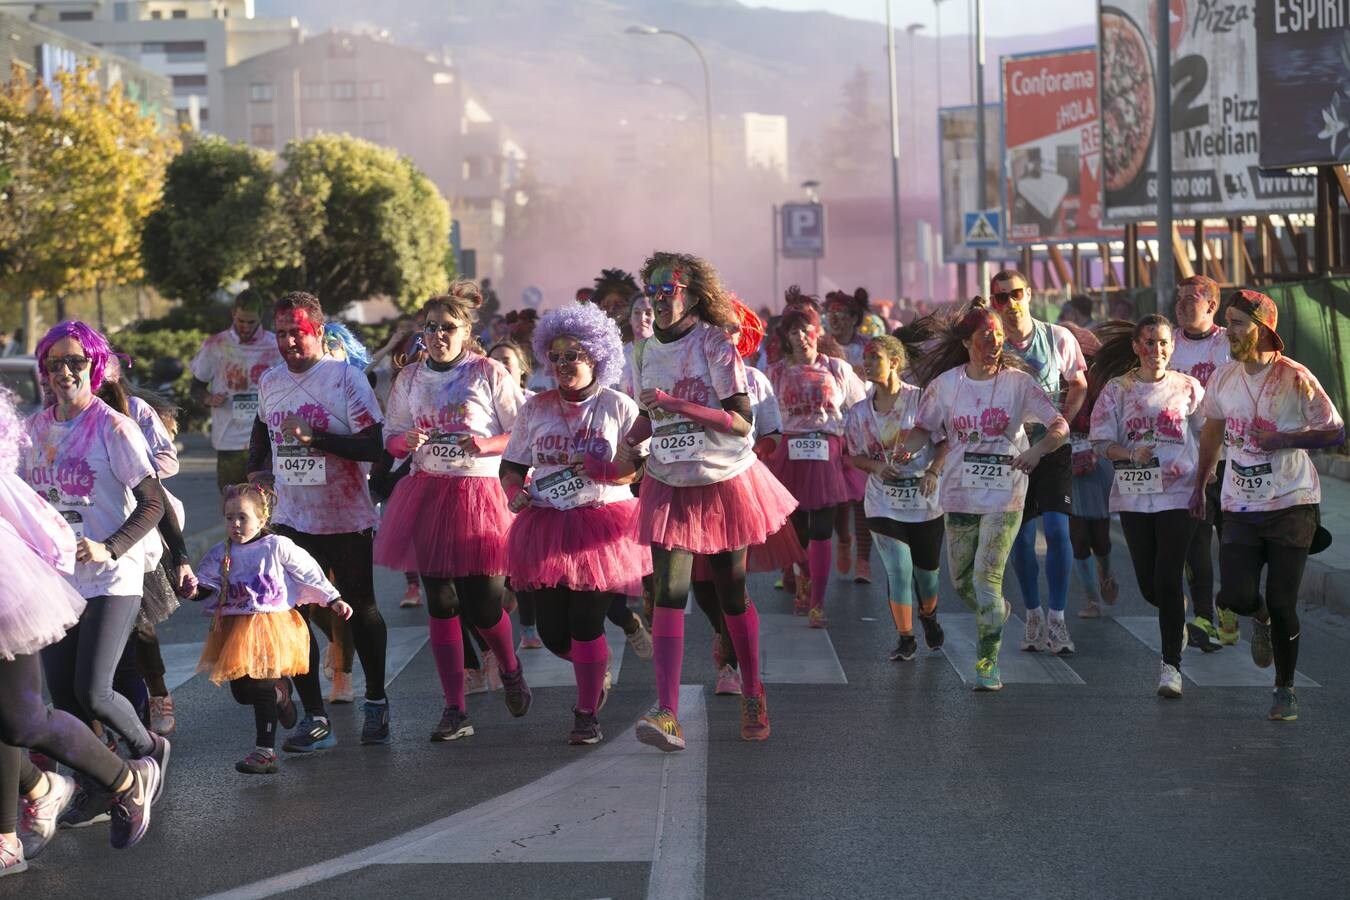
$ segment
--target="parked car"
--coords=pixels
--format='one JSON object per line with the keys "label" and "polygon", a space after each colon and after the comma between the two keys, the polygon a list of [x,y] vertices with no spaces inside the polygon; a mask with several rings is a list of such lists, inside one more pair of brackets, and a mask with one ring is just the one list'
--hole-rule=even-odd
{"label": "parked car", "polygon": [[16,400],[20,413],[26,417],[41,409],[42,399],[41,378],[35,357],[31,356],[0,357],[0,385],[9,390],[16,396]]}

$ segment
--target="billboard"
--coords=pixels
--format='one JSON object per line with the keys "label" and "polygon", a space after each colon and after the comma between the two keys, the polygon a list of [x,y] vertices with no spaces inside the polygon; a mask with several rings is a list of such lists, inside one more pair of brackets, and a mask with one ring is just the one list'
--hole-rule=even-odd
{"label": "billboard", "polygon": [[1100,124],[1098,115],[1097,52],[1094,46],[1002,57],[1002,81],[1006,228],[1006,242],[1012,244],[1089,241],[1120,237],[1120,229],[1102,225]]}
{"label": "billboard", "polygon": [[[1255,19],[1245,3],[1218,3],[1213,0],[1169,0],[1171,56],[1172,191],[1175,215],[1185,217],[1212,215],[1218,217],[1308,210],[1314,203],[1314,179],[1261,170],[1259,156],[1260,105],[1257,86]],[[1099,79],[1105,208],[1107,220],[1119,222],[1152,219],[1156,216],[1156,0],[1105,0],[1099,4]]]}
{"label": "billboard", "polygon": [[1267,167],[1322,165],[1350,162],[1350,0],[1333,0],[1311,4],[1289,0],[1255,0],[1259,97],[1262,114],[1260,122],[1260,162]]}
{"label": "billboard", "polygon": [[[974,105],[938,109],[938,122],[943,260],[949,263],[975,262],[977,250],[965,243],[965,214],[983,210],[986,205],[979,202],[979,179],[976,161],[978,121]],[[989,197],[995,209],[1000,207],[1003,194],[1000,164],[1000,107],[996,104],[986,104],[984,108],[986,136],[985,164]],[[997,251],[988,251],[989,258],[998,258]]]}

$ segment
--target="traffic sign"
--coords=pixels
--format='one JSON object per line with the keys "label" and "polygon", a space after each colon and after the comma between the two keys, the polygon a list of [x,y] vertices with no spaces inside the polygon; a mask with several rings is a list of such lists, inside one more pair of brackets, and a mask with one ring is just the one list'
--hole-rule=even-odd
{"label": "traffic sign", "polygon": [[786,258],[822,258],[825,254],[825,211],[822,203],[789,203],[781,206],[781,255]]}
{"label": "traffic sign", "polygon": [[964,243],[971,247],[997,247],[1002,244],[1001,221],[1001,213],[998,209],[964,213]]}
{"label": "traffic sign", "polygon": [[544,297],[542,290],[536,286],[528,286],[522,292],[522,302],[526,307],[536,309],[542,305]]}

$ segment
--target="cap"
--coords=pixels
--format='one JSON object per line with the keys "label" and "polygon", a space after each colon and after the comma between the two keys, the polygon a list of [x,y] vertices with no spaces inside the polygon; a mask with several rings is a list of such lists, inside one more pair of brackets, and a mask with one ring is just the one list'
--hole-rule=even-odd
{"label": "cap", "polygon": [[1255,322],[1264,327],[1273,340],[1275,350],[1284,351],[1284,344],[1277,332],[1278,312],[1277,307],[1272,298],[1260,292],[1248,289],[1235,291],[1229,298],[1229,305],[1252,318]]}

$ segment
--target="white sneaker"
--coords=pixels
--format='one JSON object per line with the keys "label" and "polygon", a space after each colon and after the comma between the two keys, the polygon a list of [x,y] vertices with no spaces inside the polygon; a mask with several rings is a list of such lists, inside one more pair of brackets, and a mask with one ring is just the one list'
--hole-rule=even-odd
{"label": "white sneaker", "polygon": [[18,835],[23,851],[22,856],[26,859],[34,859],[40,854],[57,830],[57,819],[72,805],[76,792],[76,785],[73,779],[53,772],[47,772],[48,792],[34,801],[21,796],[19,803],[20,823]]}
{"label": "white sneaker", "polygon": [[626,640],[638,658],[645,661],[652,659],[654,649],[651,635],[640,617],[635,615],[639,628],[634,632],[626,636]]}
{"label": "white sneaker", "polygon": [[714,693],[719,696],[742,695],[742,682],[740,673],[729,665],[723,665],[718,672]]}
{"label": "white sneaker", "polygon": [[1066,621],[1061,619],[1052,619],[1048,621],[1047,632],[1047,648],[1052,655],[1066,655],[1074,653],[1075,647],[1069,634]]}
{"label": "white sneaker", "polygon": [[338,670],[333,673],[328,702],[337,704],[352,703],[354,698],[351,678],[351,674]]}
{"label": "white sneaker", "polygon": [[1179,669],[1165,662],[1160,662],[1160,670],[1159,683],[1156,691],[1157,695],[1165,698],[1176,699],[1182,697],[1182,678]]}
{"label": "white sneaker", "polygon": [[1026,618],[1024,636],[1020,646],[1023,651],[1036,652],[1047,647],[1046,629],[1044,617],[1040,609],[1028,610]]}

